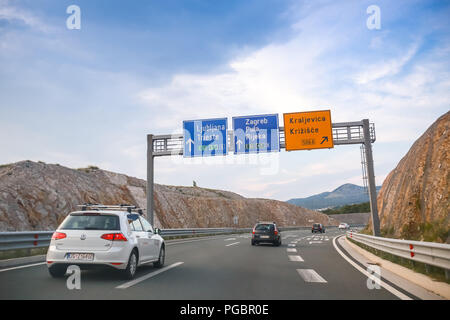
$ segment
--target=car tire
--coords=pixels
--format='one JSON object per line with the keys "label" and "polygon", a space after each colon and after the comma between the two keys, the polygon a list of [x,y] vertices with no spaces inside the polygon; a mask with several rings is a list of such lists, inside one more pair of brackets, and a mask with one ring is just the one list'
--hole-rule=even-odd
{"label": "car tire", "polygon": [[136,250],[133,250],[130,255],[127,266],[125,270],[123,270],[123,274],[124,278],[129,280],[133,279],[136,273],[138,262],[138,255]]}
{"label": "car tire", "polygon": [[56,264],[48,268],[49,273],[52,277],[56,278],[60,278],[64,276],[66,272],[67,268],[68,267],[64,265],[60,265]]}
{"label": "car tire", "polygon": [[255,246],[255,241],[251,240],[251,245],[254,246]]}
{"label": "car tire", "polygon": [[162,268],[165,262],[165,247],[166,246],[162,245],[160,250],[159,257],[158,261],[153,263],[153,266],[157,268]]}

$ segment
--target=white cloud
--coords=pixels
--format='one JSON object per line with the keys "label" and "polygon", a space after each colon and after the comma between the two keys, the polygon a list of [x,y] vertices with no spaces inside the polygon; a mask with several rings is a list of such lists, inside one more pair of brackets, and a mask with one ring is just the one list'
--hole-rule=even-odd
{"label": "white cloud", "polygon": [[50,26],[37,16],[28,11],[15,6],[11,6],[8,1],[0,1],[0,20],[6,20],[11,23],[15,23],[19,22],[24,24],[36,30],[43,32],[50,32],[54,30],[54,28]]}
{"label": "white cloud", "polygon": [[391,59],[378,63],[370,65],[364,68],[363,66],[364,71],[356,75],[356,83],[361,84],[366,84],[373,81],[389,76],[393,76],[399,73],[404,66],[413,58],[417,51],[419,47],[419,43],[415,43],[409,48],[410,49],[399,58]]}

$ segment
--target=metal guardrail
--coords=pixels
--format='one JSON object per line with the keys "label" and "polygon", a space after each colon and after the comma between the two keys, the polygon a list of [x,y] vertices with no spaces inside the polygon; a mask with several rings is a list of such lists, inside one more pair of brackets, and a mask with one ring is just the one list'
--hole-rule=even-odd
{"label": "metal guardrail", "polygon": [[378,250],[397,256],[415,261],[449,270],[450,270],[450,245],[430,242],[416,241],[377,237],[348,231],[345,236],[357,242]]}
{"label": "metal guardrail", "polygon": [[[54,231],[25,231],[23,232],[0,232],[0,251],[24,249],[28,249],[48,247]],[[204,235],[215,235],[231,233],[236,233],[251,232],[252,228],[194,228],[190,229],[161,229],[161,235],[169,237]],[[311,227],[279,227],[280,231],[296,230],[303,229],[308,229]]]}

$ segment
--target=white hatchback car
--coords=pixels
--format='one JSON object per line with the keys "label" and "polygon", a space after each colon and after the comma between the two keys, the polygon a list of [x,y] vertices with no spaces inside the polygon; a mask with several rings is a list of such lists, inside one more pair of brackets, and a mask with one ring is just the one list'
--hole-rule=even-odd
{"label": "white hatchback car", "polygon": [[351,227],[346,223],[340,223],[338,227],[340,229],[348,229]]}
{"label": "white hatchback car", "polygon": [[151,262],[156,267],[163,267],[165,259],[165,244],[158,228],[154,230],[150,223],[141,216],[142,210],[135,207],[122,205],[118,206],[84,205],[81,210],[69,214],[53,234],[47,254],[46,261],[50,275],[54,277],[60,277],[64,275],[69,265],[77,265],[83,268],[95,266],[107,266],[121,270],[127,279],[132,279],[136,272],[137,267]]}

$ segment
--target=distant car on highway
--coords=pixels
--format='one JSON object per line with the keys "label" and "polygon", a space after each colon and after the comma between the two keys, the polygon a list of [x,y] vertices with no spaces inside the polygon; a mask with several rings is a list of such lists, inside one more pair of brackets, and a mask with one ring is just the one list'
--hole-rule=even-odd
{"label": "distant car on highway", "polygon": [[344,229],[348,229],[351,227],[346,223],[340,223],[338,227],[340,230]]}
{"label": "distant car on highway", "polygon": [[132,279],[135,275],[137,267],[151,262],[156,267],[163,267],[165,259],[165,244],[159,229],[153,229],[152,225],[141,216],[142,211],[134,206],[122,205],[115,206],[93,205],[82,205],[80,211],[70,213],[53,234],[46,258],[47,265],[50,275],[54,277],[63,277],[69,265],[77,265],[84,269],[96,266],[106,266],[121,270],[125,278]]}
{"label": "distant car on highway", "polygon": [[271,243],[276,246],[280,246],[282,242],[280,232],[277,227],[275,222],[260,222],[255,225],[253,229],[252,234],[251,244],[256,245],[260,243]]}
{"label": "distant car on highway", "polygon": [[312,229],[312,233],[320,232],[321,233],[325,233],[325,228],[322,224],[318,223],[314,223],[316,224],[313,224]]}

